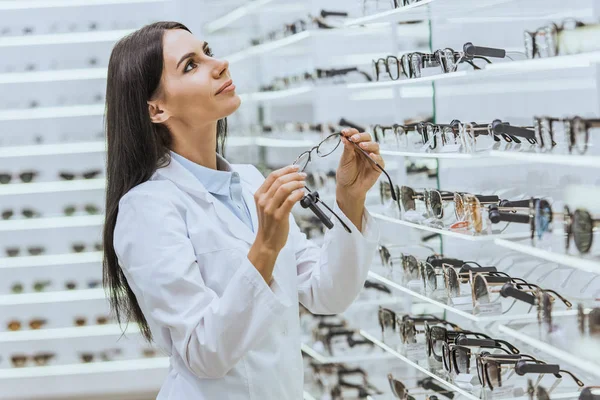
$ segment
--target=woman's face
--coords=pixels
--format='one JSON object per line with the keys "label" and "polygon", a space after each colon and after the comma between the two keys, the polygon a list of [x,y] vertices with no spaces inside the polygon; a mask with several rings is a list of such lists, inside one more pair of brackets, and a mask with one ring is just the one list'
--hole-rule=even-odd
{"label": "woman's face", "polygon": [[[188,127],[197,127],[211,123],[230,115],[240,106],[241,102],[230,77],[229,64],[226,60],[220,60],[212,57],[207,43],[196,39],[190,32],[180,29],[166,30],[163,39],[164,66],[159,90],[156,99],[162,112],[162,117],[157,120],[153,118],[154,122],[165,122],[170,119],[170,123],[177,121]],[[157,104],[154,99],[148,104]],[[153,114],[151,106],[149,111]]]}

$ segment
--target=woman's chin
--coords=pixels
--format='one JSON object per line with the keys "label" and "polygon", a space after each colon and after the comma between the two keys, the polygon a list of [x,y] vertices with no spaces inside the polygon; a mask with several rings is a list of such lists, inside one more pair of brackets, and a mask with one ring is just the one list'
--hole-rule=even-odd
{"label": "woman's chin", "polygon": [[241,104],[241,100],[240,96],[235,93],[232,93],[229,98],[223,101],[221,106],[223,111],[223,117],[227,117],[232,114],[239,108]]}

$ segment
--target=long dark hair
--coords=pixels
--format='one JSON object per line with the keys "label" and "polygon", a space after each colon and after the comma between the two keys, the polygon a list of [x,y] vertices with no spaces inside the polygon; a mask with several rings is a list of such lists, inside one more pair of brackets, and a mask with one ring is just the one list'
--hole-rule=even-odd
{"label": "long dark hair", "polygon": [[[135,297],[119,265],[113,244],[113,236],[117,218],[119,200],[132,188],[148,180],[157,169],[169,164],[172,137],[166,125],[151,123],[147,102],[158,92],[163,69],[163,36],[166,30],[181,29],[191,32],[186,26],[177,22],[162,21],[145,26],[121,39],[114,47],[109,61],[106,94],[105,127],[107,142],[106,198],[105,217],[103,232],[103,286],[108,290],[111,309],[120,325],[124,321],[134,321],[138,323],[141,333],[148,342],[152,341],[151,331]],[[220,119],[217,124],[217,146],[216,151],[222,154],[227,131],[227,119]]]}

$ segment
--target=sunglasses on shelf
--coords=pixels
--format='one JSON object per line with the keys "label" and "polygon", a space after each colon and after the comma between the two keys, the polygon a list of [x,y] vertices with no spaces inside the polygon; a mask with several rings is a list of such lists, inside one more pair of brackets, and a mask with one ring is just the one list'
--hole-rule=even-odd
{"label": "sunglasses on shelf", "polygon": [[[51,280],[45,280],[41,281],[35,281],[32,285],[32,289],[36,292],[41,292],[45,290],[45,288],[51,284]],[[18,294],[23,293],[24,289],[24,285],[22,283],[18,282],[11,286],[11,292],[14,294]]]}
{"label": "sunglasses on shelf", "polygon": [[[86,326],[87,324],[87,318],[82,316],[74,318],[74,325],[79,327]],[[102,316],[97,316],[95,319],[96,325],[104,325],[108,323],[109,319],[109,317],[100,315]]]}
{"label": "sunglasses on shelf", "polygon": [[564,223],[565,239],[565,246],[567,251],[569,250],[571,239],[572,238],[578,251],[583,254],[588,253],[592,247],[594,234],[600,224],[600,219],[595,218],[586,210],[581,208],[576,209],[572,214],[568,206],[565,206],[563,219]]}
{"label": "sunglasses on shelf", "polygon": [[589,386],[584,388],[583,388],[581,392],[580,393],[579,400],[600,400],[600,386]]}
{"label": "sunglasses on shelf", "polygon": [[[96,215],[100,213],[100,211],[99,207],[93,204],[85,204],[82,208],[81,206],[81,211],[86,213],[90,215]],[[78,211],[78,207],[75,205],[67,205],[63,210],[65,215],[67,216],[71,216],[73,215]]]}
{"label": "sunglasses on shelf", "polygon": [[122,350],[119,348],[116,348],[107,350],[98,353],[90,352],[80,352],[79,357],[82,363],[89,363],[97,361],[113,361],[115,357],[122,354]]}
{"label": "sunglasses on shelf", "polygon": [[475,354],[470,347],[476,347],[488,349],[494,349],[505,352],[501,356],[513,356],[517,359],[526,358],[530,356],[519,354],[518,349],[515,354],[500,345],[508,342],[491,339],[468,339],[463,335],[458,335],[456,342],[462,344],[453,344],[446,342],[442,342],[442,356],[443,366],[446,371],[450,373],[463,374],[469,374],[471,370],[471,359]]}
{"label": "sunglasses on shelf", "polygon": [[562,23],[558,24],[552,23],[539,28],[534,31],[524,31],[524,39],[525,53],[529,59],[538,58],[553,57],[559,55],[559,34],[565,30],[573,30],[585,26],[585,24],[574,19],[565,19]]}
{"label": "sunglasses on shelf", "polygon": [[91,170],[81,173],[76,173],[72,172],[64,171],[59,172],[59,176],[62,180],[66,180],[85,179],[93,179],[98,177],[102,172],[101,170]]}
{"label": "sunglasses on shelf", "polygon": [[[73,252],[76,253],[81,253],[87,250],[88,249],[88,245],[84,243],[73,243],[71,247]],[[96,251],[102,251],[103,247],[102,243],[98,242],[94,244],[93,245],[93,250]],[[90,245],[91,249],[92,245]]]}
{"label": "sunglasses on shelf", "polygon": [[[45,248],[40,246],[31,246],[26,248],[27,253],[32,256],[37,256],[42,254],[45,252]],[[15,257],[19,256],[21,252],[21,248],[17,247],[7,247],[6,249],[5,247],[5,252],[8,257]]]}
{"label": "sunglasses on shelf", "polygon": [[[478,379],[482,386],[493,390],[502,386],[503,380],[502,381],[503,370],[514,370],[518,373],[515,366],[522,364],[533,363],[528,365],[537,365],[546,366],[548,364],[529,355],[521,354],[516,355],[494,354],[484,351],[475,355]],[[547,373],[552,373],[553,368],[546,368]]]}
{"label": "sunglasses on shelf", "polygon": [[460,329],[450,330],[442,326],[437,325],[431,326],[425,321],[425,331],[427,355],[434,358],[437,362],[442,362],[444,357],[443,350],[444,342],[446,345],[453,344],[457,344],[458,339],[463,346],[470,345],[482,345],[502,350],[508,353],[518,354],[519,350],[511,344],[502,340],[496,340],[483,333],[461,330]]}
{"label": "sunglasses on shelf", "polygon": [[0,184],[9,184],[14,179],[19,180],[23,183],[31,183],[38,175],[38,171],[25,171],[14,175],[10,173],[0,173]]}
{"label": "sunglasses on shelf", "polygon": [[[420,392],[414,393],[409,391],[414,390],[423,389],[434,392],[450,399],[454,399],[454,393],[439,385],[433,381],[433,378],[429,377],[417,381],[417,387],[408,389],[405,384],[396,378],[390,373],[388,375],[388,382],[389,382],[391,391],[395,398],[402,400],[417,400],[413,395],[427,395],[427,393]],[[437,396],[432,395],[425,398],[432,400],[437,399]]]}
{"label": "sunglasses on shelf", "polygon": [[547,390],[543,387],[538,385],[537,387],[533,385],[533,381],[530,379],[528,379],[527,393],[529,398],[529,400],[550,400],[550,396]]}
{"label": "sunglasses on shelf", "polygon": [[600,119],[587,119],[577,116],[566,118],[560,118],[545,116],[534,116],[534,127],[525,127],[511,126],[507,129],[512,133],[523,134],[528,132],[532,132],[535,139],[534,143],[539,145],[539,148],[544,152],[551,151],[557,144],[555,137],[555,127],[557,123],[562,125],[568,145],[569,153],[573,153],[574,148],[580,155],[584,155],[587,151],[589,142],[590,130],[596,128],[600,128]]}
{"label": "sunglasses on shelf", "polygon": [[[34,210],[29,208],[24,208],[26,209],[22,209],[20,214],[23,218],[27,218],[27,219],[36,217],[40,217],[40,213]],[[15,216],[15,211],[11,209],[6,209],[8,210],[4,210],[1,214],[1,218],[4,220],[8,220]]]}
{"label": "sunglasses on shelf", "polygon": [[[28,325],[30,329],[35,330],[43,328],[47,323],[47,320],[39,318],[36,318],[29,321]],[[10,331],[18,331],[22,329],[22,325],[23,325],[22,321],[16,320],[10,320],[7,325],[7,329]]]}
{"label": "sunglasses on shelf", "polygon": [[[577,308],[578,312],[578,328],[581,335],[585,335],[587,330],[588,335],[600,335],[600,308],[594,308],[587,314],[585,313],[583,305],[580,303]],[[586,331],[586,323],[587,321],[587,329]]]}
{"label": "sunglasses on shelf", "polygon": [[54,353],[39,353],[31,355],[20,354],[11,356],[11,360],[13,367],[19,368],[27,366],[29,362],[33,362],[34,366],[45,366],[57,355]]}

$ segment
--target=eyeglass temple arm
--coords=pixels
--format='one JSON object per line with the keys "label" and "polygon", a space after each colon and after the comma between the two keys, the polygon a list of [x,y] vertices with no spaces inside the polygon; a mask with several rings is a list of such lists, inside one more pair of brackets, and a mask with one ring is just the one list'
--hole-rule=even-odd
{"label": "eyeglass temple arm", "polygon": [[362,126],[349,121],[342,117],[338,123],[338,125],[343,126],[345,126],[356,129],[360,132],[365,132],[366,130],[366,128]]}
{"label": "eyeglass temple arm", "polygon": [[555,296],[561,300],[568,308],[570,308],[572,307],[572,303],[554,290],[546,289],[541,289],[542,291],[553,294]]}
{"label": "eyeglass temple arm", "polygon": [[[389,175],[382,166],[370,157],[368,153],[361,148],[360,147],[357,143],[351,141],[358,150],[363,154],[376,166],[383,172],[389,182],[390,188],[394,188],[394,186],[390,176]],[[396,202],[398,202],[398,198],[397,194],[395,190],[391,190],[392,199]]]}
{"label": "eyeglass temple arm", "polygon": [[[344,228],[348,233],[352,233],[351,229],[344,222],[331,208],[318,197],[316,197],[317,202],[322,205],[335,216],[337,220],[341,223]],[[312,193],[309,188],[305,186],[304,188],[310,193]]]}
{"label": "eyeglass temple arm", "polygon": [[572,373],[570,371],[564,370],[559,370],[559,373],[565,373],[571,376],[576,383],[579,387],[583,387],[584,385],[585,384]]}
{"label": "eyeglass temple arm", "polygon": [[479,56],[497,58],[506,58],[506,50],[498,48],[495,48],[476,46],[472,44],[474,43],[468,42],[463,45],[463,51],[466,57],[470,59],[474,58],[475,56]]}

